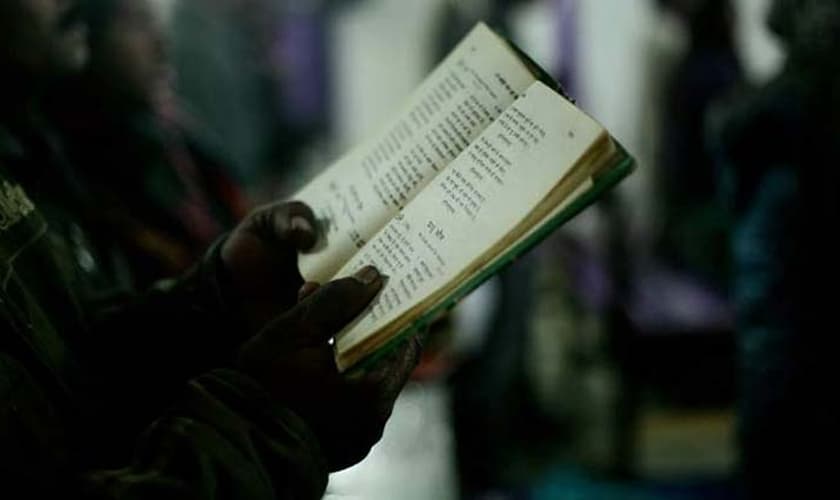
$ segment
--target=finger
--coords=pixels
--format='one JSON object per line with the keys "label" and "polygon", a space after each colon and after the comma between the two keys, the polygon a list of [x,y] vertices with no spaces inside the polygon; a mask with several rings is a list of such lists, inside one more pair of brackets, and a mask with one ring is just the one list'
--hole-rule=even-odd
{"label": "finger", "polygon": [[276,236],[282,240],[289,241],[299,250],[309,250],[315,245],[318,236],[317,221],[314,213],[309,206],[302,202],[294,201],[278,204],[270,208],[272,212],[272,228]]}
{"label": "finger", "polygon": [[[286,380],[298,379],[295,384],[310,385],[316,383],[324,390],[337,388],[342,382],[335,360],[332,347],[324,343],[323,345],[296,349],[293,354],[283,361],[278,371],[290,374],[298,374],[297,378],[289,375]],[[311,397],[324,397],[326,394],[307,394]]]}
{"label": "finger", "polygon": [[404,341],[396,350],[383,360],[371,371],[364,377],[364,383],[377,386],[381,394],[396,396],[402,388],[419,362],[422,352],[422,345],[418,335],[413,335]]}
{"label": "finger", "polygon": [[320,288],[320,284],[316,282],[312,282],[306,281],[300,288],[298,292],[298,302],[301,302],[311,295]]}
{"label": "finger", "polygon": [[323,285],[292,310],[292,315],[298,327],[304,330],[304,336],[303,341],[318,343],[327,341],[360,314],[369,304],[380,290],[383,284],[383,277],[373,266],[366,266],[352,277],[336,280]]}
{"label": "finger", "polygon": [[425,324],[420,328],[414,336],[413,340],[416,344],[419,355],[422,355],[422,352],[428,341],[431,334],[431,328],[429,324]]}
{"label": "finger", "polygon": [[347,389],[358,403],[360,411],[368,413],[370,421],[385,423],[393,411],[393,407],[400,393],[409,379],[419,359],[419,344],[412,337],[405,342],[386,359],[380,362],[373,371],[367,373],[360,379],[344,379],[348,381]]}
{"label": "finger", "polygon": [[420,357],[419,345],[412,336],[390,366],[391,370],[387,375],[380,383],[380,395],[379,404],[380,412],[386,415],[390,415],[394,404],[403,388],[409,380],[412,373],[418,364]]}

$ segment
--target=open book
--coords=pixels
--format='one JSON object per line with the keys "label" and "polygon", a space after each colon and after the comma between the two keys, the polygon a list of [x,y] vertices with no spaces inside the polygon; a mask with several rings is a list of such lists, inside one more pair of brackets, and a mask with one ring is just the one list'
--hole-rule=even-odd
{"label": "open book", "polygon": [[480,23],[447,57],[416,90],[403,109],[377,135],[348,153],[292,197],[310,204],[325,227],[317,248],[299,258],[299,265],[305,280],[323,282],[351,275],[365,265],[373,265],[390,278],[368,311],[337,335],[334,345],[337,364],[342,371],[371,359],[457,301],[506,264],[584,208],[631,171],[634,162],[603,128],[563,97],[561,89],[523,53]]}

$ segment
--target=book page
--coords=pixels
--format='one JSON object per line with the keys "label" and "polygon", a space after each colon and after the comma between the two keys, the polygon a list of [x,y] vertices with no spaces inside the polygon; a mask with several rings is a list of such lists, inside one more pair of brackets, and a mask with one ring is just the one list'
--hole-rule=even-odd
{"label": "book page", "polygon": [[536,238],[544,238],[536,234],[546,230],[546,226],[550,226],[549,231],[557,228],[557,218],[596,186],[596,182],[592,175],[605,165],[609,165],[611,160],[615,166],[623,158],[618,155],[611,138],[607,143],[606,147],[596,148],[596,154],[591,155],[588,162],[575,166],[577,174],[568,176],[563,181],[575,186],[567,196],[563,197],[561,202],[552,205],[552,209],[535,214],[527,220],[528,229],[513,235],[504,242],[504,251],[498,253],[475,270],[473,274],[464,278],[457,288],[458,295],[444,295],[437,297],[435,302],[428,307],[434,309],[447,302],[453,305],[481,283],[474,281],[489,272],[493,273],[501,265],[511,257],[510,252],[515,253],[514,258],[528,250],[521,247],[532,246],[529,242]]}
{"label": "book page", "polygon": [[345,277],[366,264],[376,265],[389,279],[384,289],[367,314],[337,336],[336,351],[340,357],[425,301],[480,269],[493,256],[487,254],[505,239],[519,238],[511,232],[524,221],[596,143],[607,135],[599,125],[540,82],[536,82],[398,215],[362,249],[338,274]]}
{"label": "book page", "polygon": [[[555,206],[549,211],[540,217],[538,221],[530,225],[529,229],[518,236],[516,240],[506,246],[510,248],[520,246],[533,237],[547,225],[573,204],[595,187],[596,183],[592,176],[599,168],[603,168],[605,163],[616,165],[623,158],[619,156],[611,138],[604,148],[596,155],[591,155],[588,159],[591,163],[582,166],[577,179],[573,180],[574,189],[563,201]],[[486,263],[476,272],[476,276],[484,272],[488,269],[499,265],[499,261],[504,255],[500,255]]]}
{"label": "book page", "polygon": [[415,92],[403,110],[373,139],[359,146],[300,191],[292,198],[309,203],[324,227],[324,237],[315,250],[300,257],[299,264],[303,276],[310,281],[327,281],[354,254],[448,164],[453,160],[535,80],[503,40],[481,23],[464,39]]}
{"label": "book page", "polygon": [[[535,233],[539,231],[542,227],[568,208],[581,196],[593,187],[594,183],[591,178],[587,177],[575,190],[567,199],[558,205],[546,215],[536,224],[532,226],[529,230],[517,238],[517,240],[511,246],[516,246],[521,244],[533,237]],[[478,271],[477,269],[476,276],[490,268],[499,265],[498,258],[484,264]]]}

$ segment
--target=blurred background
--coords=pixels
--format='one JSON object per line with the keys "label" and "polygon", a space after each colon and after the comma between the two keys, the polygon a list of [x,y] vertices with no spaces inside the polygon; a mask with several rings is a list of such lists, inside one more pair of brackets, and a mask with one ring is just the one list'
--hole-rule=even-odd
{"label": "blurred background", "polygon": [[[836,2],[822,0],[125,0],[134,7],[115,11],[111,0],[102,3],[90,80],[123,67],[126,85],[108,92],[124,100],[128,83],[153,79],[156,126],[120,123],[163,145],[153,157],[131,154],[143,181],[138,184],[115,180],[149,219],[123,214],[134,229],[124,236],[135,284],[179,269],[226,225],[255,204],[288,196],[383,122],[466,32],[480,19],[514,40],[560,81],[583,109],[605,125],[637,159],[639,169],[622,186],[487,284],[434,326],[423,361],[400,399],[383,439],[364,462],[330,477],[327,499],[670,499],[763,497],[777,477],[801,478],[789,461],[796,439],[777,439],[780,431],[809,426],[812,439],[833,416],[821,414],[802,389],[821,379],[817,369],[799,377],[799,368],[816,364],[794,339],[796,283],[787,283],[791,239],[799,223],[786,214],[807,182],[796,171],[837,147],[837,85],[811,82],[837,81],[833,71]],[[82,145],[92,129],[70,119],[67,127]],[[108,47],[115,36],[127,38],[123,53]],[[146,153],[147,142],[119,145]],[[816,48],[798,43],[809,32]],[[152,48],[137,40],[153,32]],[[832,200],[833,192],[810,193]]]}

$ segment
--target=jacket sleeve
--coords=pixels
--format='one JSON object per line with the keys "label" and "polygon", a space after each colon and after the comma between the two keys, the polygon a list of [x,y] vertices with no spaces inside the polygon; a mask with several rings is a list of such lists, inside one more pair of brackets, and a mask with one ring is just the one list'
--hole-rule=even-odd
{"label": "jacket sleeve", "polygon": [[161,282],[146,293],[129,296],[111,297],[107,303],[100,303],[89,316],[90,326],[88,335],[79,342],[85,363],[100,375],[100,390],[113,399],[112,409],[123,413],[115,420],[127,422],[134,427],[129,432],[136,432],[175,401],[186,381],[212,369],[231,366],[239,345],[247,336],[242,322],[228,304],[233,302],[225,299],[225,274],[219,253],[221,241],[212,247],[201,261],[180,278]]}
{"label": "jacket sleeve", "polygon": [[323,495],[327,480],[326,466],[317,441],[300,418],[272,400],[259,385],[244,375],[232,370],[216,370],[191,381],[182,397],[165,415],[154,422],[141,436],[131,464],[123,469],[85,473],[81,484],[86,497],[93,499],[276,499],[318,499]]}

